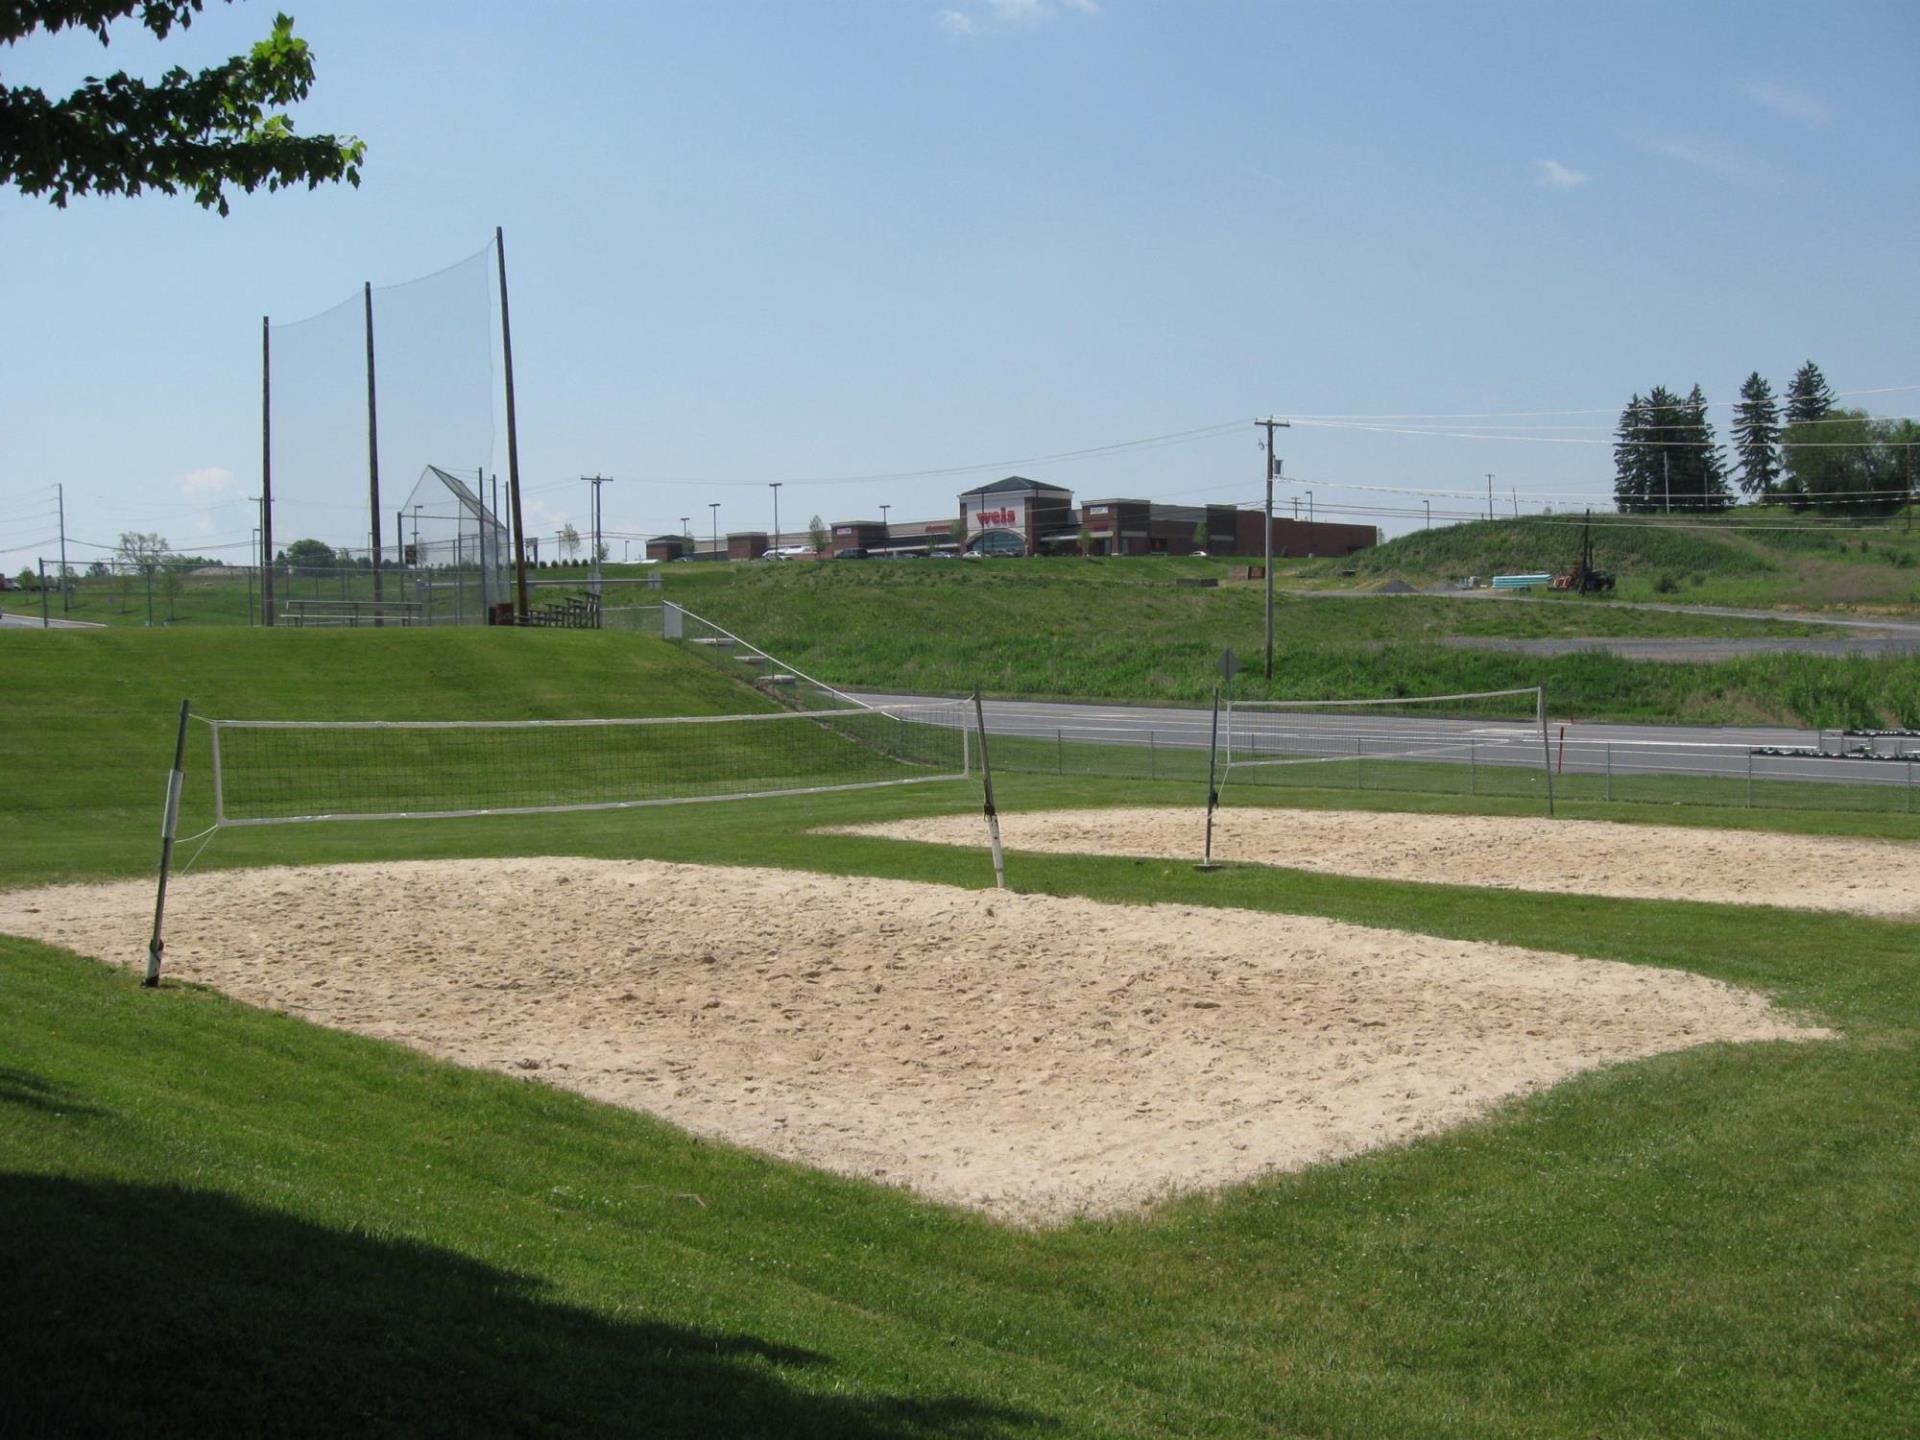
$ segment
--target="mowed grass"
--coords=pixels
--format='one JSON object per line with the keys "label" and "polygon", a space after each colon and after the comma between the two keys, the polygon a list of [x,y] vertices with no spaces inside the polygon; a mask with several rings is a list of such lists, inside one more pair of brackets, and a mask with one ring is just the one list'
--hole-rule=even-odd
{"label": "mowed grass", "polygon": [[[1133,903],[1158,899],[1303,913],[1687,969],[1759,988],[1844,1033],[1832,1043],[1703,1048],[1590,1075],[1418,1144],[1166,1207],[1148,1217],[1034,1234],[692,1138],[640,1116],[253,1010],[185,986],[143,993],[131,973],[0,939],[0,1395],[9,1430],[845,1435],[1895,1435],[1920,1428],[1920,1024],[1920,927],[1781,911],[1549,897],[1129,860],[1013,855],[1019,888]],[[102,750],[36,715],[55,653],[72,714],[139,716],[175,692],[216,696],[230,662],[265,714],[311,715],[356,664],[313,634],[236,660],[154,634],[98,665],[78,651],[3,652],[34,684],[7,695],[6,878],[150,873],[171,716],[116,751],[122,768],[89,769]],[[297,827],[219,835],[199,864],[559,852],[776,865],[981,886],[991,879],[984,852],[808,834],[814,825],[970,808],[978,793],[955,785],[611,814]],[[359,653],[389,714],[607,711],[644,674],[663,705],[740,702],[666,649],[618,637],[496,634],[408,636]],[[1018,776],[1001,797],[1009,806],[1199,799],[1190,783],[1130,786]],[[436,693],[455,657],[489,688],[455,703]]]}
{"label": "mowed grass", "polygon": [[1551,658],[1449,647],[1450,635],[1487,638],[1727,636],[1806,633],[1805,626],[1614,607],[1605,603],[1525,604],[1486,599],[1281,597],[1276,603],[1274,678],[1265,681],[1258,661],[1264,642],[1263,586],[1239,581],[1204,590],[1180,585],[1181,577],[1219,577],[1229,568],[1223,561],[1147,559],[1090,562],[1062,558],[977,562],[850,562],[668,566],[664,594],[830,684],[962,694],[978,683],[993,695],[1206,702],[1222,649],[1233,648],[1244,662],[1236,684],[1243,697],[1308,699],[1384,697],[1547,685],[1553,714],[1586,720],[1724,722],[1772,721],[1827,727],[1920,724],[1920,659],[1771,655],[1713,664],[1635,661],[1600,652]]}

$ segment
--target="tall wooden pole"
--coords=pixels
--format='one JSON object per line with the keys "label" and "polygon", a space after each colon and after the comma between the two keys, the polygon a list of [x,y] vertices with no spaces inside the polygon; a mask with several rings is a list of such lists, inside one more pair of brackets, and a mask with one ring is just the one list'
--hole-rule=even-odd
{"label": "tall wooden pole", "polygon": [[520,477],[517,456],[517,431],[508,288],[502,227],[496,226],[496,239],[504,358],[510,505],[514,537],[517,614],[523,617],[529,613],[526,567],[526,546],[522,514]]}
{"label": "tall wooden pole", "polygon": [[377,425],[377,397],[373,311],[370,282],[364,282],[364,292],[370,504],[372,597],[376,604],[374,619],[376,627],[384,623],[379,604],[384,599],[381,563],[381,515]]}
{"label": "tall wooden pole", "polygon": [[1273,484],[1279,468],[1274,451],[1274,428],[1290,428],[1290,423],[1269,418],[1253,422],[1266,430],[1265,455],[1266,478],[1264,515],[1265,643],[1264,675],[1267,680],[1272,680],[1273,654]]}
{"label": "tall wooden pole", "polygon": [[262,426],[261,565],[262,574],[261,599],[263,625],[270,628],[274,626],[276,614],[274,595],[271,474],[271,453],[270,321],[268,317],[262,316]]}

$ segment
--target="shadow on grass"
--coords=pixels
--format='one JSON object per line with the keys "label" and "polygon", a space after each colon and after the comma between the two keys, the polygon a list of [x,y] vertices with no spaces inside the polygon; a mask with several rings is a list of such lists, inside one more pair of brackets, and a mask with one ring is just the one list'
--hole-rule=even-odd
{"label": "shadow on grass", "polygon": [[789,1375],[830,1365],[829,1357],[747,1336],[605,1316],[541,1298],[541,1283],[441,1249],[338,1232],[207,1192],[8,1173],[0,1182],[0,1432],[11,1434],[154,1433],[748,1436],[921,1437],[978,1440],[1044,1428],[1040,1417],[967,1398],[848,1398],[796,1389]]}
{"label": "shadow on grass", "polygon": [[15,1105],[53,1115],[94,1116],[102,1113],[97,1108],[79,1101],[71,1088],[24,1070],[0,1065],[0,1105]]}

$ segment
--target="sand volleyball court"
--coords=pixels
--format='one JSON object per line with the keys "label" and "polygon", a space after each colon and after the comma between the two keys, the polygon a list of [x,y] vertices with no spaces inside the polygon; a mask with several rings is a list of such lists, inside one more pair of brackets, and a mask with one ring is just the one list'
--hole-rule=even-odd
{"label": "sand volleyball court", "polygon": [[[551,858],[401,863],[200,873],[177,879],[169,899],[168,978],[212,986],[240,1000],[650,1112],[694,1132],[1032,1225],[1134,1210],[1163,1197],[1335,1159],[1468,1121],[1501,1102],[1594,1067],[1716,1041],[1804,1040],[1826,1035],[1774,1009],[1763,996],[1682,972],[1356,927],[1312,918],[1166,905],[1130,906],[781,871]],[[143,964],[153,885],[144,881],[0,893],[0,928],[124,965]]]}
{"label": "sand volleyball court", "polygon": [[[1920,922],[1920,846],[1896,841],[1562,819],[1230,806],[1216,811],[1213,854],[1218,862],[1263,864],[1355,877],[1584,895],[1783,906]],[[1033,851],[1199,860],[1205,815],[1199,807],[1095,809],[1051,812],[1001,812],[1004,843],[1010,848]],[[979,817],[948,816],[837,828],[840,833],[969,846],[983,844]]]}

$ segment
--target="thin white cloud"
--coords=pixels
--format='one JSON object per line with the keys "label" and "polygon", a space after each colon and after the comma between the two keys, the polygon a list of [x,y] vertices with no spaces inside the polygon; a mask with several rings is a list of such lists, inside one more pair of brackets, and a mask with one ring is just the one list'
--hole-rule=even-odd
{"label": "thin white cloud", "polygon": [[1538,162],[1537,184],[1548,188],[1569,189],[1576,188],[1587,183],[1590,177],[1585,173],[1549,158]]}
{"label": "thin white cloud", "polygon": [[941,31],[954,36],[971,36],[981,33],[984,25],[1002,28],[1032,28],[1053,20],[1064,10],[1089,18],[1101,15],[1101,0],[966,0],[970,8],[942,8],[935,13],[935,23]]}
{"label": "thin white cloud", "polygon": [[1810,128],[1823,129],[1832,124],[1831,110],[1822,99],[1808,92],[1770,81],[1752,80],[1741,86],[1742,94],[1751,101],[1780,117]]}
{"label": "thin white cloud", "polygon": [[1672,139],[1662,139],[1651,142],[1649,148],[1655,153],[1685,164],[1731,178],[1751,179],[1755,172],[1750,165],[1692,142]]}
{"label": "thin white cloud", "polygon": [[182,493],[190,497],[216,495],[226,490],[233,480],[232,471],[219,467],[203,467],[188,472],[181,480]]}

